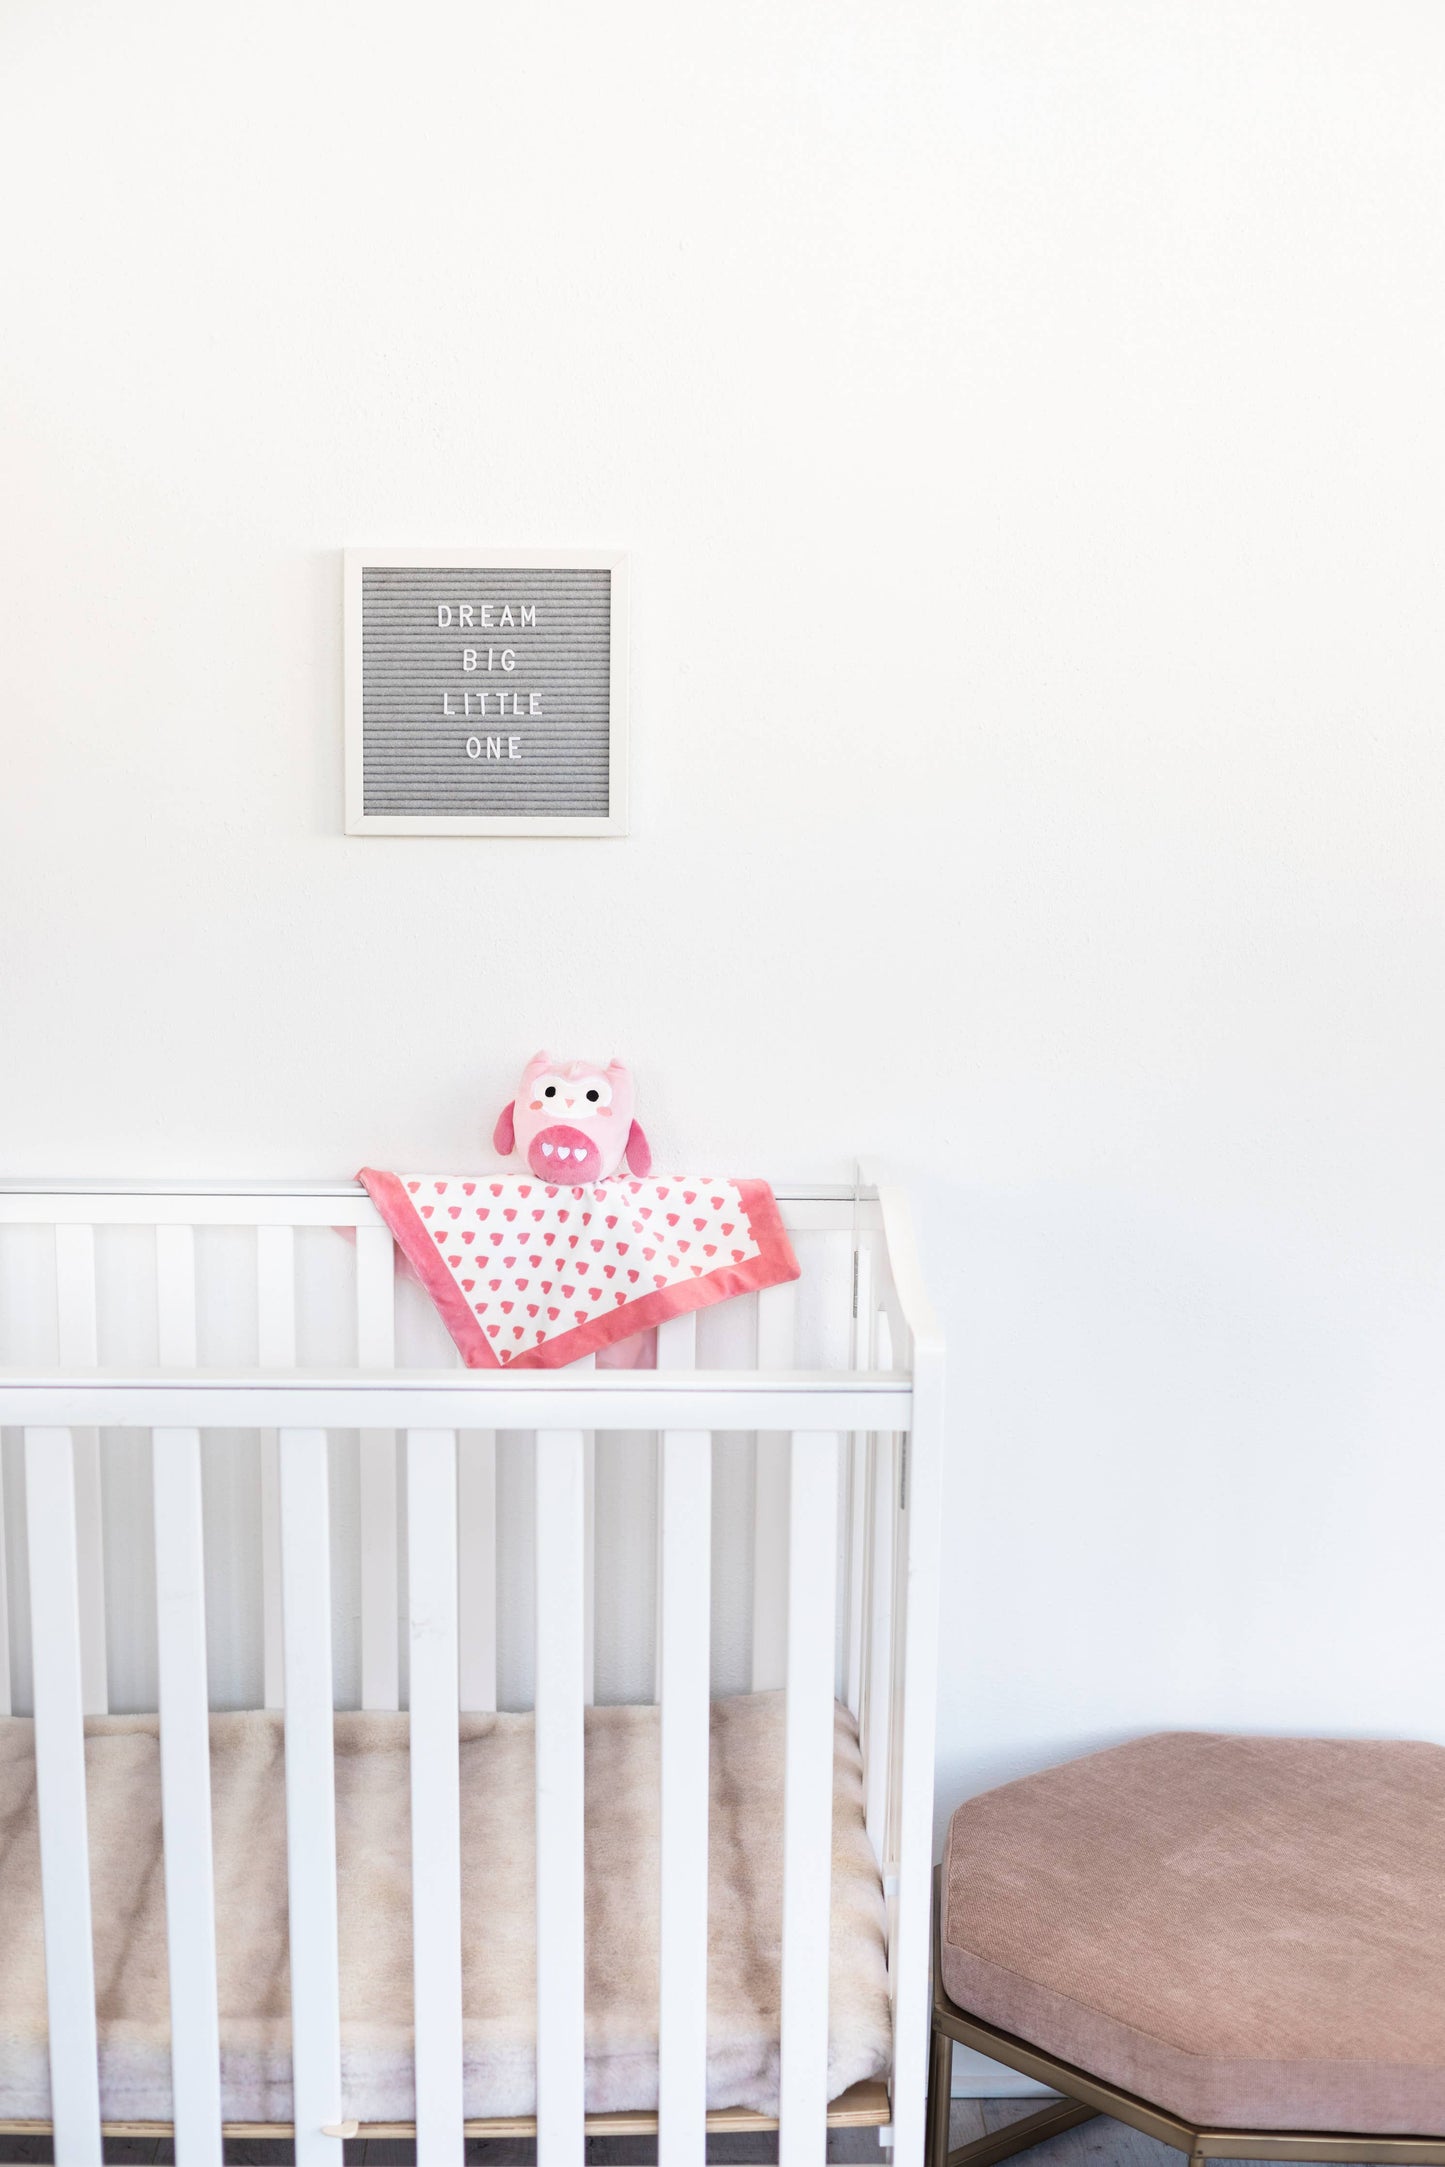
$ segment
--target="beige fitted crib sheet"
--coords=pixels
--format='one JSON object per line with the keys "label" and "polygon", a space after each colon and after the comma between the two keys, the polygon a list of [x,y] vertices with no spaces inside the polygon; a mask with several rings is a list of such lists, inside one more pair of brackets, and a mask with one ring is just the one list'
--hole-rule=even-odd
{"label": "beige fitted crib sheet", "polygon": [[[708,2105],[777,2111],[784,1697],[770,1692],[715,1701],[711,1726]],[[655,1706],[589,1708],[586,1720],[586,2098],[590,2112],[657,2106],[659,1730]],[[413,2120],[408,1721],[404,1715],[339,1713],[335,1721],[344,2112],[364,2122]],[[531,2114],[536,2106],[532,1719],[524,1714],[461,1717],[465,2111],[469,2118]],[[92,1718],[86,1730],[102,2109],[106,2119],[171,2119],[164,1885],[156,1718]],[[291,2120],[282,1718],[275,1713],[216,1714],[211,1733],[224,2118],[235,2122]],[[882,1885],[863,1822],[862,1762],[852,1718],[839,1708],[835,1724],[829,2096],[887,2071],[890,2049]],[[0,2120],[47,2118],[49,2097],[32,1724],[0,1719]]]}

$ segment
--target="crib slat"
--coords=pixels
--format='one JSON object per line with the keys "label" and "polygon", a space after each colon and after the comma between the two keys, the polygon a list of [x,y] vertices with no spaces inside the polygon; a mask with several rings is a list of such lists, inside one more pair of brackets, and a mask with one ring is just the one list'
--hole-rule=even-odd
{"label": "crib slat", "polygon": [[596,1690],[596,1494],[597,1459],[595,1433],[590,1431],[583,1434],[584,1531],[583,1634],[583,1695],[586,1706],[594,1706]]}
{"label": "crib slat", "polygon": [[881,1870],[888,1871],[887,1826],[891,1756],[893,1652],[893,1575],[897,1537],[894,1508],[896,1438],[885,1434],[873,1440],[871,1551],[869,1601],[869,1661],[863,1737],[866,1778],[865,1810],[867,1831]]}
{"label": "crib slat", "polygon": [[336,2167],[336,2141],[322,2131],[341,2122],[339,1981],[334,1774],[327,1434],[317,1428],[279,1432],[279,1499],[285,1714],[285,1775],[296,2167]]}
{"label": "crib slat", "polygon": [[[296,1353],[294,1229],[288,1225],[259,1225],[257,1230],[258,1366],[265,1371],[294,1369]],[[280,1546],[280,1488],[277,1431],[260,1431],[262,1579],[263,1597],[264,1699],[267,1708],[280,1708],[284,1702],[284,1667],[282,1651],[282,1576]]]}
{"label": "crib slat", "polygon": [[[785,1434],[759,1433],[756,1440],[753,1563],[753,1610],[752,1690],[772,1690],[784,1684],[785,1673],[788,1530],[788,1463]],[[797,1302],[796,1282],[765,1290],[758,1296],[758,1367],[760,1371],[790,1370],[795,1362]]]}
{"label": "crib slat", "polygon": [[359,1438],[361,1612],[361,1704],[366,1710],[395,1710],[399,1704],[397,1465],[395,1432],[361,1431]]}
{"label": "crib slat", "polygon": [[296,1357],[295,1280],[295,1229],[288,1225],[263,1224],[257,1228],[258,1359],[262,1369],[294,1367]]}
{"label": "crib slat", "polygon": [[706,2155],[709,1749],[710,1716],[710,1665],[711,1433],[667,1432],[662,1443],[661,1756],[659,2090],[659,2167],[703,2167]]}
{"label": "crib slat", "polygon": [[71,1433],[64,1428],[27,1429],[25,1447],[36,1759],[54,2148],[57,2159],[81,2167],[100,2167],[102,2158],[83,1727],[84,1708],[75,1480]]}
{"label": "crib slat", "polygon": [[538,1432],[536,1440],[535,1719],[537,1969],[537,2142],[539,2167],[581,2162],[584,2155],[584,1689],[585,1685],[583,1604],[585,1512],[584,1436],[580,1430]]}
{"label": "crib slat", "polygon": [[[905,1600],[904,1577],[907,1561],[907,1535],[900,1504],[906,1438],[896,1432],[879,1439],[878,1453],[886,1463],[886,1493],[881,1481],[875,1489],[875,1507],[883,1521],[875,1541],[875,1554],[884,1577],[886,1618],[882,1654],[887,1666],[882,1682],[882,1702],[876,1726],[871,1730],[870,1772],[881,1778],[881,1792],[870,1828],[876,1828],[876,1848],[886,1885],[895,1877],[898,1861],[898,1825],[900,1713],[898,1704],[902,1648],[895,1615]],[[894,1368],[893,1326],[886,1300],[880,1300],[874,1321],[876,1366],[884,1371]]]}
{"label": "crib slat", "polygon": [[779,2167],[814,2167],[825,2153],[828,2094],[829,1967],[834,1733],[834,1672],[839,1438],[829,1433],[797,1433],[791,1443],[788,1594]]}
{"label": "crib slat", "polygon": [[194,1368],[197,1363],[197,1303],[194,1229],[186,1224],[162,1225],[155,1229],[157,1298],[158,1358],[162,1368]]}
{"label": "crib slat", "polygon": [[462,1710],[481,1713],[496,1712],[497,1700],[496,1436],[493,1431],[464,1434],[459,1442],[458,1500],[459,1600],[459,1694]]}
{"label": "crib slat", "polygon": [[97,1333],[94,1229],[89,1225],[74,1224],[55,1227],[56,1276],[60,1363],[64,1370],[95,1368],[97,1364]]}
{"label": "crib slat", "polygon": [[[590,1707],[595,1701],[596,1656],[596,1434],[585,1430],[583,1437],[584,1520],[583,1647],[584,1701]],[[583,1354],[567,1367],[572,1373],[596,1371],[596,1355],[594,1351]]]}
{"label": "crib slat", "polygon": [[261,1508],[263,1675],[263,1705],[268,1709],[280,1709],[285,1705],[282,1611],[282,1576],[280,1558],[280,1476],[278,1432],[264,1429],[259,1434]]}
{"label": "crib slat", "polygon": [[[870,1448],[867,1434],[855,1431],[845,1442],[847,1465],[847,1594],[844,1698],[855,1719],[859,1717],[864,1693],[867,1652],[867,1582],[872,1500],[870,1486]],[[869,1236],[860,1235],[855,1252],[853,1367],[862,1371],[871,1368],[873,1304],[872,1285],[873,1248]]]}
{"label": "crib slat", "polygon": [[4,1479],[3,1435],[0,1435],[0,1718],[12,1713],[11,1657]]}
{"label": "crib slat", "polygon": [[844,1439],[847,1567],[843,1697],[855,1720],[860,1716],[866,1656],[866,1624],[868,1533],[870,1515],[869,1438],[860,1431]]}
{"label": "crib slat", "polygon": [[457,1604],[457,1442],[452,1430],[412,1430],[407,1433],[407,1503],[410,1634],[410,1747],[417,2147],[419,2160],[462,2162],[464,2154]]}
{"label": "crib slat", "polygon": [[163,1429],[152,1432],[153,1494],[157,1591],[158,1671],[166,1908],[176,2145],[181,2160],[221,2167],[222,2147],[216,1941],[212,1841],[200,1432],[193,1429]]}
{"label": "crib slat", "polygon": [[670,1370],[688,1369],[696,1367],[696,1339],[697,1315],[695,1311],[664,1319],[657,1327],[657,1368]]}
{"label": "crib slat", "polygon": [[[104,1714],[108,1709],[103,1540],[102,1488],[98,1431],[90,1427],[74,1429],[74,1470],[85,1713]],[[64,1371],[94,1369],[98,1362],[94,1229],[89,1223],[55,1227],[55,1244],[59,1359]]]}
{"label": "crib slat", "polygon": [[[664,1640],[663,1598],[664,1576],[664,1537],[663,1504],[665,1477],[665,1434],[657,1438],[656,1475],[656,1539],[654,1627],[654,1701],[661,1704],[663,1690],[662,1675]],[[695,1312],[664,1320],[656,1329],[656,1365],[659,1370],[693,1369],[696,1365],[696,1316]]]}
{"label": "crib slat", "polygon": [[[397,1470],[395,1433],[363,1430],[359,1438],[361,1609],[361,1685],[363,1709],[395,1710],[399,1703]],[[358,1366],[365,1370],[395,1367],[395,1293],[393,1240],[386,1227],[357,1229],[357,1324]]]}

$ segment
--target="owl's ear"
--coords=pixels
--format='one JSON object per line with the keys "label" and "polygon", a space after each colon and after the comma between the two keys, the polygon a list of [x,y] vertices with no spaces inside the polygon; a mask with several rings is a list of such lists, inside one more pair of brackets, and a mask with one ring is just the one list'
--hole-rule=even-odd
{"label": "owl's ear", "polygon": [[644,1178],[652,1171],[652,1154],[644,1132],[636,1119],[631,1124],[625,1153],[626,1161],[630,1171],[639,1178]]}
{"label": "owl's ear", "polygon": [[508,1102],[499,1116],[494,1129],[492,1141],[494,1150],[501,1156],[511,1155],[515,1147],[515,1122],[514,1117],[515,1101]]}

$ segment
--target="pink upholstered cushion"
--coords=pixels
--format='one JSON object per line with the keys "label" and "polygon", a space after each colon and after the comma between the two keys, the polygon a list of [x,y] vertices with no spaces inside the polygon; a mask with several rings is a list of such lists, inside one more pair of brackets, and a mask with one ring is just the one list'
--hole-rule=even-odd
{"label": "pink upholstered cushion", "polygon": [[964,1804],[952,1819],[945,1858],[942,1975],[958,2007],[1202,2127],[1445,2135],[1445,1748],[1429,1745],[1164,1733],[1003,1786]]}

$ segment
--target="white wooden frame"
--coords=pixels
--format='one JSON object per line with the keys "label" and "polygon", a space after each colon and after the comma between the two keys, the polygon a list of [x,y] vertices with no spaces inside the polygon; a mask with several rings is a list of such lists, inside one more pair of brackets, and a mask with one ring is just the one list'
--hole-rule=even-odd
{"label": "white wooden frame", "polygon": [[[434,835],[580,837],[624,836],[628,831],[628,762],[629,604],[627,555],[616,551],[573,552],[487,549],[470,551],[444,550],[349,549],[344,558],[345,830],[350,836]],[[514,818],[368,815],[363,808],[363,748],[362,573],[368,567],[455,570],[607,570],[611,575],[608,814],[600,817]]]}
{"label": "white wooden frame", "polygon": [[[782,1574],[783,1600],[755,1589],[754,1625],[779,1645],[754,1654],[754,1684],[787,1683],[780,2159],[819,2160],[825,2118],[881,2123],[898,2167],[923,2167],[926,2098],[933,1745],[942,1451],[942,1346],[924,1297],[902,1198],[892,1191],[779,1190],[789,1229],[852,1240],[856,1307],[841,1368],[795,1368],[801,1318],[793,1289],[761,1297],[758,1369],[699,1370],[693,1318],[663,1328],[657,1371],[470,1372],[397,1369],[381,1220],[359,1188],[0,1188],[0,1222],[56,1229],[56,1301],[71,1314],[70,1360],[46,1374],[0,1368],[0,1424],[24,1429],[54,2118],[60,2157],[98,2160],[100,2122],[80,1731],[88,1697],[84,1559],[104,1530],[85,1525],[78,1478],[101,1431],[152,1429],[164,1828],[173,1977],[188,1999],[174,2031],[175,2126],[183,2162],[218,2159],[220,2111],[205,1696],[201,1433],[243,1428],[275,1439],[264,1461],[268,1697],[285,1706],[293,1981],[307,2018],[296,2034],[297,2158],[307,2167],[339,2160],[338,2139],[353,2133],[341,2082],[331,1710],[328,1460],[332,1431],[362,1434],[361,1590],[364,1705],[394,1707],[398,1510],[395,1435],[405,1434],[413,1782],[418,2122],[427,2158],[460,2158],[464,2133],[514,2136],[530,2125],[462,2123],[457,1704],[496,1702],[496,1623],[459,1604],[456,1560],[495,1542],[495,1433],[526,1430],[536,1438],[539,2167],[580,2158],[585,2118],[582,2091],[582,1769],[590,1642],[588,1443],[596,1433],[646,1431],[659,1437],[658,1685],[662,1774],[661,2117],[620,2117],[622,2129],[659,2128],[661,2167],[702,2167],[708,2127],[768,2126],[765,2118],[706,2114],[702,1891],[705,1887],[711,1456],[716,1433],[752,1432],[758,1456],[759,1533],[753,1572]],[[826,2100],[830,1752],[835,1695],[860,1724],[867,1822],[887,1900],[894,2053],[887,2100]],[[160,1370],[118,1375],[95,1367],[93,1229],[119,1225],[155,1229]],[[196,1369],[195,1227],[253,1227],[257,1240],[258,1366],[223,1374]],[[358,1368],[320,1373],[296,1369],[296,1229],[354,1228]],[[781,1499],[781,1527],[761,1524]]]}

